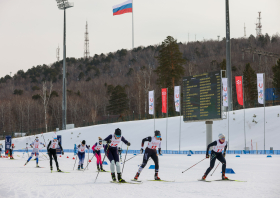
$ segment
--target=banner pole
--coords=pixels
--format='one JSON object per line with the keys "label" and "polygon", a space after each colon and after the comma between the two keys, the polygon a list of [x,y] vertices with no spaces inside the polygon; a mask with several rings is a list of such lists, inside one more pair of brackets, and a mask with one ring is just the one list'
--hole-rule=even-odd
{"label": "banner pole", "polygon": [[244,97],[245,99],[244,92],[244,88],[243,75],[242,78],[242,83],[243,97],[243,103],[244,117],[244,133],[245,147],[245,151],[246,149],[246,138],[245,123],[245,104]]}
{"label": "banner pole", "polygon": [[229,147],[230,143],[229,145],[229,108],[228,111],[228,150],[230,150]]}
{"label": "banner pole", "polygon": [[154,112],[154,132],[155,130],[155,91],[153,91],[153,97],[154,103],[154,107],[153,112],[154,110],[153,114]]}
{"label": "banner pole", "polygon": [[134,8],[133,4],[133,0],[132,1],[132,49],[134,49],[134,11],[133,6]]}
{"label": "banner pole", "polygon": [[167,100],[166,101],[167,103],[166,108],[167,106],[167,110],[166,113],[167,111],[166,116],[167,116],[166,119],[166,153],[167,151],[167,139],[168,125],[168,88],[166,88],[167,92],[166,90],[166,96]]}
{"label": "banner pole", "polygon": [[264,151],[265,149],[265,73],[263,73],[263,88],[264,102]]}
{"label": "banner pole", "polygon": [[181,139],[181,87],[180,85],[179,92],[179,102],[180,106],[179,104],[180,112],[180,118],[179,116],[180,121],[179,136],[179,155],[180,153]]}

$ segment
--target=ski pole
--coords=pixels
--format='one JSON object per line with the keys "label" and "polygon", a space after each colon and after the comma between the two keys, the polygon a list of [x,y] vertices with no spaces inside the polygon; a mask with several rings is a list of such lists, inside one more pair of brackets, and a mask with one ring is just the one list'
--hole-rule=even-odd
{"label": "ski pole", "polygon": [[74,171],[75,163],[76,165],[77,156],[76,154],[76,157],[73,169]]}
{"label": "ski pole", "polygon": [[[44,140],[45,146],[46,148],[46,143],[43,135],[43,131],[41,134],[42,134]],[[47,159],[48,159],[48,158],[47,157]]]}
{"label": "ski pole", "polygon": [[212,176],[215,171],[219,165],[221,163],[219,162],[218,164],[210,176]]}
{"label": "ski pole", "polygon": [[184,171],[181,173],[183,173],[190,169],[204,160],[208,158],[205,158],[203,159],[197,163],[190,167]]}
{"label": "ski pole", "polygon": [[126,160],[126,158],[128,150],[128,145],[127,148],[124,162],[122,170],[122,174],[123,172],[124,167]]}
{"label": "ski pole", "polygon": [[125,161],[124,162],[128,161],[133,158],[139,155],[140,153],[132,157]]}
{"label": "ski pole", "polygon": [[[83,173],[87,167],[88,167],[89,163],[89,160],[85,169],[84,168]],[[95,155],[93,155],[91,159],[91,162],[92,160]]]}
{"label": "ski pole", "polygon": [[[104,161],[105,160],[106,154],[108,150],[109,146],[109,143],[107,143],[107,148],[102,161],[102,166]],[[95,183],[98,177],[100,171],[98,169],[98,174],[97,175],[94,183]]]}
{"label": "ski pole", "polygon": [[[88,163],[89,163],[89,149],[88,149]],[[88,168],[88,167],[87,167]],[[89,170],[89,169],[88,170]]]}

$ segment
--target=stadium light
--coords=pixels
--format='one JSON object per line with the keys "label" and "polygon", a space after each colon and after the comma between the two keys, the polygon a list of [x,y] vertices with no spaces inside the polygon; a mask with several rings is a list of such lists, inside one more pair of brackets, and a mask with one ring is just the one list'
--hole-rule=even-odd
{"label": "stadium light", "polygon": [[67,117],[67,105],[66,80],[66,42],[66,9],[70,8],[74,6],[74,3],[67,2],[69,1],[67,0],[56,0],[58,8],[64,11],[64,24],[63,43],[63,87],[62,92],[63,90],[62,108],[62,130],[64,130],[66,129]]}

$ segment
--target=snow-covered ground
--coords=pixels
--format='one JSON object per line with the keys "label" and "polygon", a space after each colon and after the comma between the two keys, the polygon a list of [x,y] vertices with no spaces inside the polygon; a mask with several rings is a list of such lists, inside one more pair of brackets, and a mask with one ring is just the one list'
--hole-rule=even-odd
{"label": "snow-covered ground", "polygon": [[[85,139],[89,145],[92,145],[98,140],[98,136],[104,138],[113,133],[116,128],[120,128],[124,137],[131,142],[130,150],[136,150],[140,149],[141,140],[146,137],[153,135],[154,125],[154,119],[149,120],[133,121],[99,125],[78,128],[57,132],[58,135],[62,135],[62,145],[64,149],[74,149],[74,144],[78,144]],[[219,133],[224,133],[229,141],[229,150],[243,150],[245,146],[244,137],[244,110],[229,112],[229,138],[228,135],[228,119],[218,121],[214,121],[213,128],[213,140],[216,140]],[[253,143],[253,150],[264,150],[264,107],[258,108],[246,109],[245,129],[246,133],[246,143],[247,147],[251,147],[251,139]],[[181,150],[193,150],[204,151],[206,148],[206,126],[204,122],[182,123],[181,124],[182,129],[181,142]],[[265,107],[266,121],[265,131],[266,135],[266,150],[269,150],[271,146],[275,150],[280,150],[280,135],[279,131],[280,123],[280,106]],[[179,117],[168,118],[167,150],[179,150]],[[161,131],[162,135],[162,148],[166,150],[166,119],[156,119],[156,129]],[[34,135],[29,137],[15,138],[11,141],[15,144],[16,149],[24,149],[27,143],[31,143],[35,139]],[[40,141],[44,142],[44,139],[47,143],[52,138],[53,132],[44,134],[44,138],[40,135]],[[0,141],[3,145],[5,141]],[[127,148],[123,145],[123,149]]]}
{"label": "snow-covered ground", "polygon": [[[129,198],[158,197],[164,198],[175,197],[249,197],[280,197],[280,182],[279,178],[280,172],[279,166],[280,162],[280,155],[272,155],[272,159],[264,155],[241,155],[240,159],[232,155],[226,155],[227,167],[233,169],[237,174],[228,175],[229,178],[248,182],[234,182],[224,181],[202,182],[198,181],[209,166],[209,159],[203,161],[182,175],[182,171],[203,159],[205,155],[164,155],[159,157],[160,171],[159,176],[166,180],[175,180],[175,182],[159,182],[147,181],[153,179],[154,171],[148,168],[153,163],[151,159],[139,178],[144,184],[110,184],[110,173],[100,173],[95,184],[96,173],[95,157],[90,164],[89,169],[84,172],[73,170],[73,153],[67,153],[59,159],[60,169],[71,173],[61,173],[55,172],[51,174],[49,168],[49,162],[41,152],[39,165],[45,168],[35,168],[35,160],[31,161],[27,166],[23,166],[27,158],[26,153],[15,152],[15,160],[0,158],[0,198],[18,197],[22,198],[29,197],[49,197],[53,198],[60,197],[125,197]],[[124,136],[131,144],[130,150],[136,150],[140,149],[141,140],[145,137],[153,135],[153,120],[143,120],[99,125],[60,131],[56,134],[62,135],[62,144],[65,149],[73,149],[74,145],[85,139],[91,146],[97,141],[99,136],[105,138],[117,128],[121,128]],[[256,142],[259,150],[263,149],[264,135],[263,108],[246,109],[246,117],[245,124],[246,130],[247,146],[251,146],[251,138],[255,149]],[[205,150],[206,146],[205,129],[205,122],[182,123],[181,150]],[[280,135],[279,131],[280,121],[280,106],[266,107],[266,150],[272,147],[276,150],[280,150]],[[229,112],[229,123],[230,150],[244,150],[244,111]],[[179,117],[168,118],[167,150],[179,150]],[[129,180],[133,178],[142,160],[142,154],[125,163],[123,178]],[[224,133],[228,139],[228,120],[214,121],[213,128],[213,140],[217,139],[218,133]],[[162,148],[166,150],[166,119],[156,119],[156,128],[162,132]],[[26,144],[34,141],[34,136],[12,139],[17,149],[24,149]],[[221,164],[212,177],[208,176],[208,180],[221,179]],[[42,142],[51,140],[53,132],[38,136]],[[104,169],[109,170],[109,166],[105,164]],[[133,156],[128,154],[127,159]],[[122,145],[125,151],[126,146]]]}
{"label": "snow-covered ground", "polygon": [[[279,198],[280,192],[280,182],[279,178],[280,172],[279,166],[280,162],[280,156],[274,154],[271,159],[263,155],[241,155],[240,159],[232,155],[226,155],[227,167],[232,168],[236,174],[226,174],[229,178],[248,182],[235,182],[223,181],[203,182],[197,181],[203,174],[209,165],[209,159],[203,161],[199,164],[188,171],[182,174],[182,171],[204,158],[204,155],[193,155],[189,157],[186,155],[164,155],[159,157],[160,169],[159,175],[162,179],[175,181],[170,183],[147,181],[153,179],[154,170],[148,169],[153,162],[150,160],[138,179],[143,181],[143,184],[116,184],[110,183],[111,178],[109,173],[100,173],[96,183],[94,183],[97,174],[96,170],[95,159],[89,164],[89,169],[84,172],[73,170],[74,161],[73,154],[67,154],[59,158],[60,168],[65,171],[69,171],[71,173],[50,173],[49,166],[49,162],[44,157],[40,157],[39,165],[46,168],[35,168],[35,162],[33,159],[27,166],[23,166],[27,158],[22,158],[23,153],[15,153],[16,160],[4,159],[0,159],[0,198],[19,198],[47,197],[54,198],[59,197],[63,198],[68,197],[85,197],[83,198],[93,197],[106,198],[110,197],[133,198],[153,197],[168,198],[172,197],[176,198],[191,197],[201,198],[210,197],[235,197],[257,198],[261,197],[270,198]],[[133,178],[142,160],[142,154],[125,163],[123,178],[129,180]],[[215,180],[221,178],[221,164],[212,176],[208,175],[207,180]],[[109,171],[109,166],[105,164],[104,168]],[[134,155],[128,155],[127,158],[132,157]]]}

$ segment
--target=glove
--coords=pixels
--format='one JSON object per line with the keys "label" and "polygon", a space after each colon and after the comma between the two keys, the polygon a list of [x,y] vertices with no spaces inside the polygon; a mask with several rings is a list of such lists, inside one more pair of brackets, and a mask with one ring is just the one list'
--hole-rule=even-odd
{"label": "glove", "polygon": [[143,148],[140,149],[140,154],[144,153],[143,152]]}
{"label": "glove", "polygon": [[48,155],[50,155],[50,150],[48,148],[47,153],[48,151]]}
{"label": "glove", "polygon": [[225,151],[223,154],[224,158],[226,155]]}
{"label": "glove", "polygon": [[130,146],[131,145],[129,141],[127,144],[127,146]]}
{"label": "glove", "polygon": [[159,147],[158,151],[161,156],[162,154],[161,149]]}
{"label": "glove", "polygon": [[206,154],[206,158],[209,158],[209,154]]}
{"label": "glove", "polygon": [[95,151],[93,149],[93,154],[95,154]]}
{"label": "glove", "polygon": [[46,146],[44,145],[43,145],[44,147]]}
{"label": "glove", "polygon": [[109,140],[108,139],[107,144],[109,144],[113,141]]}
{"label": "glove", "polygon": [[62,155],[64,155],[64,151],[62,149]]}

